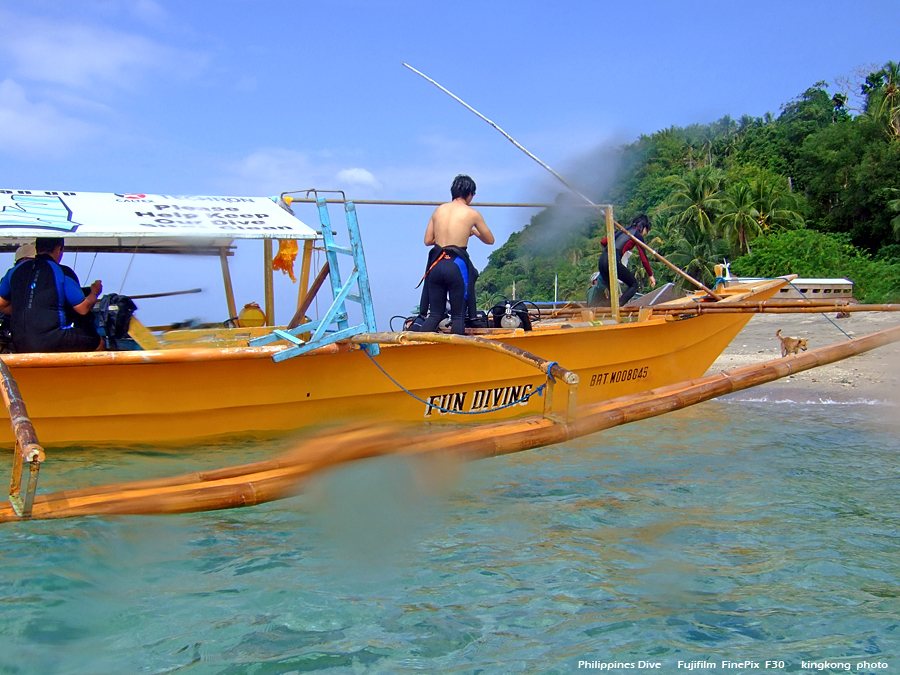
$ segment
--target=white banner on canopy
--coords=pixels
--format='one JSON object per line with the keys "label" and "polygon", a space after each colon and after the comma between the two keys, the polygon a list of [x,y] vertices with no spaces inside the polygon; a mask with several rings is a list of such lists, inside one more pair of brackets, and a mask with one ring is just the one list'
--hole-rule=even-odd
{"label": "white banner on canopy", "polygon": [[0,190],[0,238],[62,237],[69,238],[216,238],[244,239],[250,238],[315,239],[320,235],[270,199],[256,197],[198,196],[23,190]]}

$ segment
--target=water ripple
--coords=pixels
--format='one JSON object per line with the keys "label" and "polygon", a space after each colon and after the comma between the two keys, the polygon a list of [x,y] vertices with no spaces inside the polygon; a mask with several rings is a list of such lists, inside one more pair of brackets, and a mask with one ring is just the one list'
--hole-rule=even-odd
{"label": "water ripple", "polygon": [[[672,673],[678,660],[783,659],[797,672],[801,660],[878,659],[899,667],[900,565],[897,428],[880,402],[796,402],[730,398],[574,442],[470,465],[461,470],[393,459],[367,462],[322,476],[296,499],[244,510],[168,517],[117,518],[17,523],[0,530],[0,634],[8,647],[0,656],[0,673],[63,673],[560,673],[577,672],[578,660],[659,661]],[[270,456],[279,446],[249,443],[171,451],[145,448],[108,467],[88,451],[74,451],[46,465],[46,488],[168,473],[177,461],[198,469]]]}

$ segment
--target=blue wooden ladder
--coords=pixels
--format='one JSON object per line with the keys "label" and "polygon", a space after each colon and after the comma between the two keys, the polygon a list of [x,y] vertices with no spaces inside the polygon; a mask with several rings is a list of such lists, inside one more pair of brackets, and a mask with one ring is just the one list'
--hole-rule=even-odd
{"label": "blue wooden ladder", "polygon": [[[271,334],[251,340],[249,345],[258,346],[284,340],[295,345],[275,354],[273,360],[278,362],[301,355],[315,349],[358,334],[377,331],[369,281],[354,202],[345,201],[345,210],[351,247],[338,246],[335,242],[325,198],[317,194],[316,199],[333,297],[333,302],[321,319],[286,330],[275,329]],[[358,302],[361,306],[364,322],[350,327],[345,304],[347,300]],[[337,254],[349,255],[353,260],[354,268],[346,282],[342,284]],[[370,354],[377,355],[380,351],[378,345],[372,344],[366,347]],[[313,332],[308,342],[301,340],[297,335]],[[336,330],[325,332],[332,324],[336,324]],[[358,294],[350,293],[355,284]]]}

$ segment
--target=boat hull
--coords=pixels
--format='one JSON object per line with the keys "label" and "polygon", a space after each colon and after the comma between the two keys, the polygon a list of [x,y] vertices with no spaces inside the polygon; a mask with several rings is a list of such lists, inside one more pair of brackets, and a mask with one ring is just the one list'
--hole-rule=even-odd
{"label": "boat hull", "polygon": [[[376,366],[364,351],[350,345],[337,345],[276,364],[271,357],[277,348],[265,347],[78,354],[26,354],[4,357],[18,385],[41,443],[46,446],[79,446],[187,443],[223,437],[284,434],[303,428],[359,420],[446,423],[483,422],[542,412],[544,401],[539,395],[519,401],[546,381],[545,375],[527,364],[497,352],[446,344],[383,345]],[[590,403],[700,377],[751,318],[751,314],[706,314],[687,319],[655,318],[633,323],[563,327],[508,334],[501,341],[557,363],[578,374],[577,403]],[[778,287],[770,285],[741,299],[765,300]],[[556,410],[565,406],[564,385],[556,385]],[[1,425],[2,441],[14,442],[9,426]]]}

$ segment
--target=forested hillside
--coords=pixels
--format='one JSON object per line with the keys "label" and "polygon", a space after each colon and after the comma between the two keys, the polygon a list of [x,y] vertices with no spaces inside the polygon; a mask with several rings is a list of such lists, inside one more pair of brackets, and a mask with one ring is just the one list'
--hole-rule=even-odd
{"label": "forested hillside", "polygon": [[[809,276],[846,276],[856,283],[855,297],[869,302],[900,301],[900,64],[891,62],[840,93],[832,95],[821,81],[784,106],[778,116],[724,118],[709,124],[667,128],[616,150],[617,178],[611,186],[588,193],[595,202],[613,204],[617,222],[626,223],[639,213],[647,213],[654,224],[647,243],[690,274],[710,285],[714,280],[714,264],[733,260],[732,273],[768,276],[793,273]],[[602,214],[593,214],[572,198],[561,193],[556,206],[544,210],[492,254],[479,280],[479,300],[495,295],[511,297],[513,281],[519,299],[553,300],[554,277],[558,274],[560,299],[583,299],[598,258],[605,227]],[[658,283],[681,280],[659,263],[654,266]],[[644,273],[635,255],[630,263],[640,279]]]}

